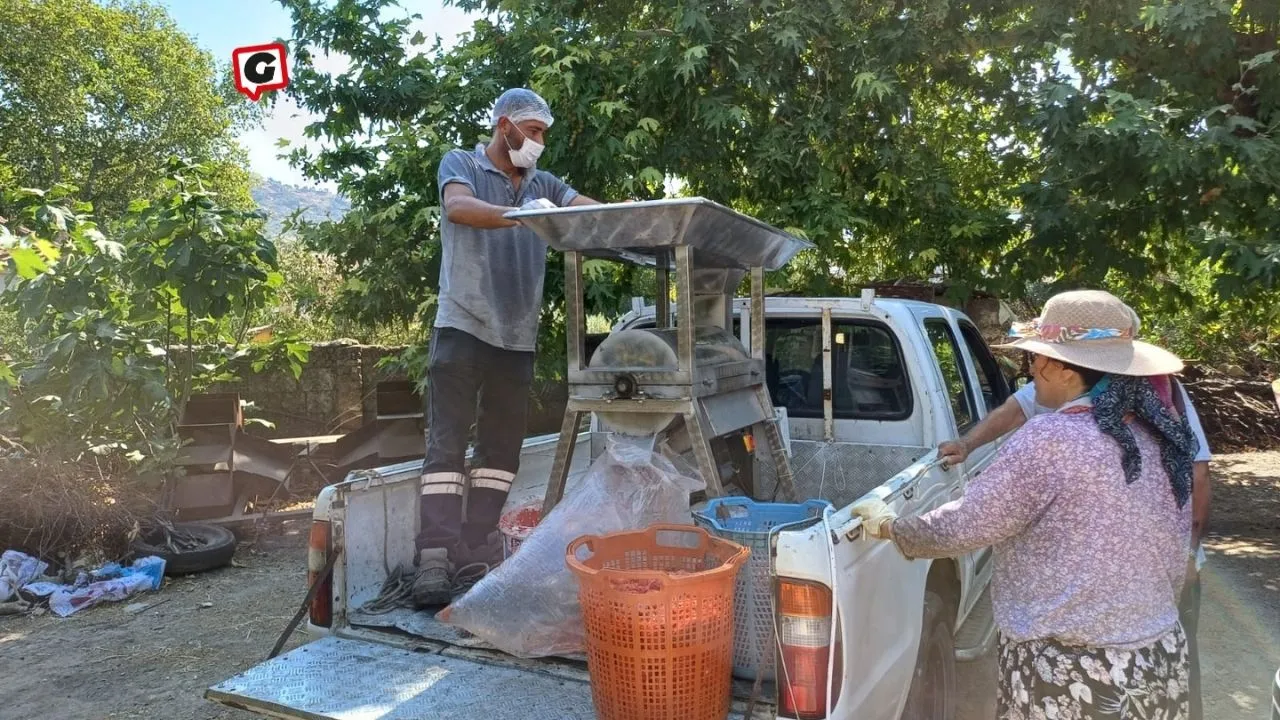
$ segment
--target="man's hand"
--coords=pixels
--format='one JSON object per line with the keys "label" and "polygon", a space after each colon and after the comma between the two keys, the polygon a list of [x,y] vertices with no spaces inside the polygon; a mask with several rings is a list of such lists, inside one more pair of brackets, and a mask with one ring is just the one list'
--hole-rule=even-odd
{"label": "man's hand", "polygon": [[1016,399],[1010,396],[1003,404],[990,413],[960,439],[943,442],[938,445],[938,456],[943,459],[948,466],[955,466],[965,461],[974,448],[979,448],[1022,426],[1027,419]]}
{"label": "man's hand", "polygon": [[861,518],[864,529],[868,536],[879,539],[888,539],[891,534],[892,521],[897,518],[896,513],[885,503],[878,499],[869,499],[856,503],[851,509],[852,514]]}
{"label": "man's hand", "polygon": [[938,447],[938,456],[943,460],[945,465],[950,466],[955,466],[964,462],[968,457],[970,450],[965,440],[962,438],[957,440],[940,443]]}
{"label": "man's hand", "polygon": [[534,200],[530,200],[520,207],[521,211],[530,210],[555,209],[558,207],[552,202],[545,198],[539,198]]}

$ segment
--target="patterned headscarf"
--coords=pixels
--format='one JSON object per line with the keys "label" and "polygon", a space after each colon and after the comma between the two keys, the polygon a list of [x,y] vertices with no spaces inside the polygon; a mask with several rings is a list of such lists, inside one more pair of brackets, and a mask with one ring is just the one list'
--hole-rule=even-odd
{"label": "patterned headscarf", "polygon": [[1162,458],[1178,507],[1182,508],[1190,497],[1192,488],[1192,462],[1199,449],[1199,444],[1185,416],[1180,416],[1170,404],[1165,403],[1152,378],[1109,374],[1092,389],[1093,414],[1100,430],[1117,441],[1122,449],[1122,463],[1127,483],[1134,483],[1140,476],[1142,459],[1133,432],[1125,421],[1128,415],[1132,414],[1144,421],[1154,430],[1161,447]]}

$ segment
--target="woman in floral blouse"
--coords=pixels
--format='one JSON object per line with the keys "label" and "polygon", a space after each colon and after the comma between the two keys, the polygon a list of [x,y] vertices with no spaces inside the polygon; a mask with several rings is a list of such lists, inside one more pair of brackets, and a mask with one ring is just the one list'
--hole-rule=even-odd
{"label": "woman in floral blouse", "polygon": [[923,516],[899,519],[881,500],[868,500],[854,506],[869,536],[890,539],[906,557],[918,558],[956,556],[994,545],[993,603],[1000,634],[998,718],[1002,720],[1122,718],[1185,720],[1188,712],[1188,669],[1186,639],[1178,620],[1177,601],[1184,581],[1191,538],[1191,468],[1197,440],[1163,393],[1164,376],[1182,370],[1182,361],[1166,351],[1133,339],[1132,315],[1120,300],[1102,291],[1077,291],[1057,295],[1047,303],[1041,319],[1014,331],[1020,338],[1008,346],[1030,352],[1038,403],[1059,411],[1033,419],[1011,438],[990,466],[968,483],[964,496]]}

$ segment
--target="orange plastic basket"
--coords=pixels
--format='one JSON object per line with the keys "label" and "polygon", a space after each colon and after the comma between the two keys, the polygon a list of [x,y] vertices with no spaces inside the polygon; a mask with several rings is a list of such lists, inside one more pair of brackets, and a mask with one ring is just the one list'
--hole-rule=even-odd
{"label": "orange plastic basket", "polygon": [[725,720],[730,709],[734,622],[734,598],[736,575],[751,553],[748,549],[691,526],[658,524],[644,530],[578,538],[567,547],[567,564],[580,581],[579,596],[586,631],[588,664],[596,714],[600,720]]}

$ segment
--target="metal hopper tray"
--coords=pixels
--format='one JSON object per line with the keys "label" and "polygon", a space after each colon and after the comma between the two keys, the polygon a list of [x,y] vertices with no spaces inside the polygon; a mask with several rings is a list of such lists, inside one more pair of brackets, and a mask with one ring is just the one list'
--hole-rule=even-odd
{"label": "metal hopper tray", "polygon": [[528,226],[558,251],[578,251],[588,256],[674,269],[672,248],[685,244],[692,248],[693,266],[699,269],[748,269],[758,266],[770,271],[780,269],[802,250],[813,247],[810,243],[755,219],[703,198],[684,198],[548,209],[514,211],[505,215]]}

